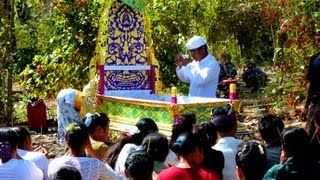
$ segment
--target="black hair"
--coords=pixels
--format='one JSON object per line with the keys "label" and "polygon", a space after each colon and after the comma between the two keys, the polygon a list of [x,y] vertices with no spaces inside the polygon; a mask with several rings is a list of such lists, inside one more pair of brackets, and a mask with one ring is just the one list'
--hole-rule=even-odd
{"label": "black hair", "polygon": [[216,142],[217,138],[217,134],[216,127],[209,121],[204,121],[200,123],[197,123],[194,128],[194,133],[200,137],[200,139],[204,146],[208,147],[206,148],[211,148]]}
{"label": "black hair", "polygon": [[158,161],[163,162],[167,156],[169,151],[168,140],[166,136],[157,132],[149,134],[143,139],[142,146],[144,150],[148,152],[149,156],[151,157],[153,161]]}
{"label": "black hair", "polygon": [[232,115],[220,115],[218,116],[213,116],[211,120],[211,122],[215,127],[217,132],[228,132],[232,131],[237,124],[236,116]]}
{"label": "black hair", "polygon": [[309,144],[309,138],[307,133],[303,128],[294,126],[292,127],[285,128],[281,134],[282,145],[284,149],[285,147],[289,153],[288,156],[303,156],[306,151],[305,151],[307,148]]}
{"label": "black hair", "polygon": [[172,133],[170,142],[169,146],[171,149],[174,142],[175,142],[177,138],[180,134],[188,132],[192,132],[193,128],[193,126],[196,122],[196,115],[193,113],[181,113],[175,120],[175,122],[172,127]]}
{"label": "black hair", "polygon": [[189,132],[179,135],[179,136],[172,146],[172,151],[173,151],[179,156],[185,157],[194,152],[196,148],[203,150],[203,146],[198,135],[196,135],[190,132]]}
{"label": "black hair", "polygon": [[88,128],[89,134],[90,134],[94,133],[95,129],[99,126],[103,128],[107,126],[109,126],[108,125],[110,121],[109,117],[104,113],[94,113],[96,114],[92,114],[85,116],[87,117],[82,120],[84,122]]}
{"label": "black hair", "polygon": [[227,104],[226,106],[218,106],[214,107],[211,111],[211,115],[212,117],[216,116],[225,115],[231,115],[236,116],[237,114],[237,112],[231,104]]}
{"label": "black hair", "polygon": [[258,123],[258,129],[262,139],[266,141],[271,142],[277,138],[280,138],[280,135],[282,131],[284,128],[284,124],[281,118],[275,115],[271,114],[267,114],[260,119]]}
{"label": "black hair", "polygon": [[138,150],[140,151],[134,151],[129,154],[125,162],[125,168],[129,174],[130,177],[135,180],[148,180],[152,179],[152,175],[154,166],[152,159],[149,156],[147,152],[143,150]]}
{"label": "black hair", "polygon": [[122,148],[128,143],[132,143],[132,142],[131,138],[126,135],[126,133],[123,133],[117,142],[110,147],[109,147],[107,152],[106,155],[106,163],[110,165],[113,169],[115,168],[115,164],[119,154],[120,154]]}
{"label": "black hair", "polygon": [[254,140],[246,140],[239,144],[237,148],[237,151],[235,159],[236,159],[236,164],[242,171],[244,175],[246,180],[259,180],[263,179],[263,177],[267,169],[267,163],[266,150],[264,146],[261,142]]}
{"label": "black hair", "polygon": [[20,148],[22,148],[24,143],[27,139],[28,138],[32,139],[31,138],[31,137],[30,133],[27,128],[21,126],[18,126],[11,128],[17,133],[18,137],[18,148],[22,149]]}
{"label": "black hair", "polygon": [[141,145],[142,142],[145,137],[146,136],[151,133],[159,131],[157,125],[154,120],[153,120],[149,118],[142,118],[137,122],[135,126],[137,127],[140,132],[132,135],[130,135],[127,133],[122,134],[122,135],[118,141],[118,142],[111,146],[108,150],[106,157],[106,162],[113,168],[115,167],[115,163],[122,148],[128,143],[133,143],[137,145]]}
{"label": "black hair", "polygon": [[7,127],[1,127],[0,130],[0,158],[3,164],[4,163],[5,163],[11,159],[11,155],[13,151],[17,149],[18,141],[18,136],[16,132],[11,128]]}
{"label": "black hair", "polygon": [[154,132],[158,132],[159,129],[158,129],[157,125],[154,120],[153,120],[149,118],[141,118],[136,124],[136,125],[140,132],[138,133],[136,133],[131,136],[133,143],[137,145],[141,145],[142,142],[145,137],[149,134]]}
{"label": "black hair", "polygon": [[78,122],[74,123],[72,123],[67,126],[66,131],[66,136],[65,138],[69,145],[71,149],[79,150],[89,139],[89,135],[87,126],[85,124]]}
{"label": "black hair", "polygon": [[72,166],[64,166],[62,167],[56,172],[55,173],[53,176],[53,180],[80,180],[82,179],[81,174],[79,170]]}

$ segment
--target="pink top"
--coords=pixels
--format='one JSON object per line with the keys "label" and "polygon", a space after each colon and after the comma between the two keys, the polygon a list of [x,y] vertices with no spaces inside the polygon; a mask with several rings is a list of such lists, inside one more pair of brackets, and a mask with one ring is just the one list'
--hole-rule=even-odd
{"label": "pink top", "polygon": [[219,175],[214,172],[201,168],[181,168],[173,166],[173,167],[161,171],[161,173],[157,176],[157,180],[191,180],[196,179],[215,180],[219,180],[221,179]]}

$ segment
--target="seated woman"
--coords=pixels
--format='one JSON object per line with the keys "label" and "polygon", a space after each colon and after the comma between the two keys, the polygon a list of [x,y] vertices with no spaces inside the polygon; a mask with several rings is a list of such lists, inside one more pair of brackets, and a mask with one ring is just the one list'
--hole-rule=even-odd
{"label": "seated woman", "polygon": [[170,179],[170,180],[193,179],[206,179],[210,180],[221,179],[217,173],[201,168],[203,161],[204,156],[203,155],[203,147],[199,137],[191,133],[184,133],[178,137],[175,143],[173,143],[172,148],[177,154],[179,158],[179,163],[177,166],[173,166],[167,169],[161,171],[157,178],[159,180],[165,180]]}
{"label": "seated woman", "polygon": [[163,170],[167,168],[168,168],[164,163],[169,152],[168,141],[167,137],[164,135],[157,132],[149,134],[145,137],[142,143],[142,149],[146,151],[154,162],[154,168],[153,179],[156,179],[157,175],[158,174]]}
{"label": "seated woman", "polygon": [[106,144],[107,140],[108,142],[109,134],[109,123],[110,121],[108,117],[105,113],[96,113],[94,114],[88,113],[84,119],[83,120],[88,128],[91,142],[93,150],[94,150],[99,157],[100,159],[105,160],[107,156],[108,147]]}
{"label": "seated woman", "polygon": [[[33,148],[32,143],[31,135],[27,129],[21,126],[18,126],[13,128],[13,130],[17,133],[18,137],[18,155],[24,159],[29,160],[35,164],[39,169],[41,169],[44,175],[44,179],[48,179],[47,173],[48,167],[49,162],[45,155],[49,153],[45,149],[40,146],[35,149]],[[39,150],[39,149],[43,151],[44,153],[36,151]]]}
{"label": "seated woman", "polygon": [[266,171],[267,163],[266,150],[264,146],[261,142],[254,140],[247,140],[238,145],[236,159],[236,166],[237,164],[236,172],[238,179],[239,180],[261,180],[263,177]]}
{"label": "seated woman", "polygon": [[66,143],[68,147],[68,152],[64,156],[57,158],[53,159],[49,164],[48,171],[49,178],[53,178],[54,174],[62,167],[66,165],[73,166],[79,170],[83,179],[97,180],[100,179],[115,179],[115,173],[110,166],[95,158],[85,157],[85,151],[86,147],[91,145],[90,143],[88,129],[83,123],[70,123],[66,130]]}
{"label": "seated woman", "polygon": [[8,127],[1,127],[0,130],[0,160],[1,158],[0,167],[0,179],[6,179],[29,180],[42,180],[43,178],[43,174],[41,170],[33,163],[31,161],[22,159],[17,153],[18,147],[18,136],[15,131]]}
{"label": "seated woman", "polygon": [[222,152],[218,150],[213,149],[210,147],[214,146],[217,140],[217,132],[213,124],[209,121],[205,121],[195,125],[194,132],[196,136],[197,134],[200,138],[201,143],[202,141],[203,147],[204,159],[202,167],[208,169],[217,173],[222,177],[222,173],[224,166],[224,156]]}
{"label": "seated woman", "polygon": [[139,151],[134,151],[129,154],[125,162],[125,173],[127,178],[133,180],[152,180],[153,165],[153,161],[152,160],[149,156],[147,152],[143,150],[137,150]]}

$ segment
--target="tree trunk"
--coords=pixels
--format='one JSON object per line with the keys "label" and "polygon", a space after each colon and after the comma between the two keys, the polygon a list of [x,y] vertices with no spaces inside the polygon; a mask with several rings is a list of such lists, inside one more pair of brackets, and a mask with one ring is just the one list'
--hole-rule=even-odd
{"label": "tree trunk", "polygon": [[3,36],[0,37],[2,49],[1,54],[2,58],[0,63],[1,79],[0,85],[1,93],[0,113],[1,119],[6,121],[1,122],[9,126],[9,124],[13,125],[13,118],[12,116],[13,112],[12,89],[12,84],[13,80],[12,76],[13,70],[12,65],[13,67],[13,54],[16,44],[15,40],[14,25],[14,8],[15,0],[0,0],[0,11],[1,21],[3,25],[4,29]]}
{"label": "tree trunk", "polygon": [[12,118],[13,113],[13,109],[12,92],[13,80],[12,76],[13,70],[13,53],[16,45],[15,38],[14,16],[14,8],[15,0],[11,0],[10,3],[11,9],[10,7],[9,18],[10,16],[9,23],[10,21],[9,28],[9,38],[10,44],[7,61],[8,67],[8,73],[7,90],[8,96],[7,113],[7,117],[8,119],[7,124],[11,124],[13,127],[13,116]]}

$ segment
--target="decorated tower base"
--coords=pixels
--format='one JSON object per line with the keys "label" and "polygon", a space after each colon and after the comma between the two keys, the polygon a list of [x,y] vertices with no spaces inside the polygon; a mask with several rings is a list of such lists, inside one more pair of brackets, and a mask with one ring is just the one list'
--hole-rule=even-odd
{"label": "decorated tower base", "polygon": [[[99,110],[108,114],[111,120],[110,125],[111,129],[123,131],[129,128],[142,118],[147,117],[155,120],[161,132],[170,136],[172,125],[176,116],[183,112],[190,112],[196,114],[198,121],[202,121],[210,119],[210,113],[212,108],[216,106],[223,106],[231,102],[229,99],[193,97],[183,96],[177,95],[177,89],[173,88],[171,94],[164,95],[156,94],[159,90],[159,81],[158,66],[152,51],[152,41],[147,19],[143,14],[141,9],[136,9],[135,8],[117,0],[110,4],[110,9],[103,15],[105,16],[102,22],[107,22],[107,25],[101,26],[105,28],[100,31],[103,36],[97,37],[101,44],[98,44],[99,50],[96,54],[98,59],[95,63],[99,62],[99,93],[98,97],[101,103]],[[236,100],[232,102],[236,107],[238,103]]]}

